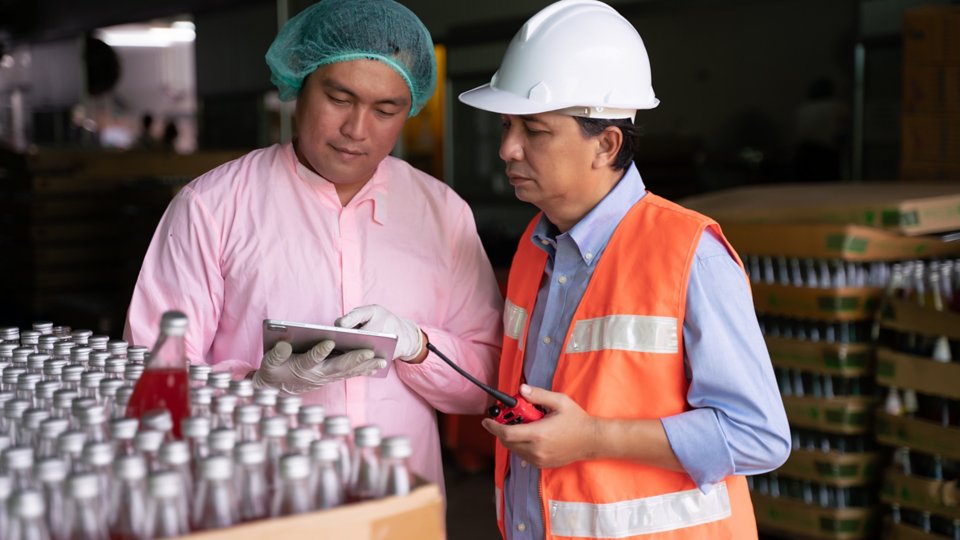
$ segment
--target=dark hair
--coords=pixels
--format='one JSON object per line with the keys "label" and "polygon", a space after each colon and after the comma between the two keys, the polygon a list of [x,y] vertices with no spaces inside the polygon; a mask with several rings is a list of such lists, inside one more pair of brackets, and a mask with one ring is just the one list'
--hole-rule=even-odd
{"label": "dark hair", "polygon": [[632,119],[627,118],[621,119],[602,119],[579,117],[574,117],[584,134],[587,138],[598,136],[607,128],[612,126],[620,129],[623,136],[622,144],[612,166],[614,170],[625,170],[632,162],[639,145],[639,129]]}

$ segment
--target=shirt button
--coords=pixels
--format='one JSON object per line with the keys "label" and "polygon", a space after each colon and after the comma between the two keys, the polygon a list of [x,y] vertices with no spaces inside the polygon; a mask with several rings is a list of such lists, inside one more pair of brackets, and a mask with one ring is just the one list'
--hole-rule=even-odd
{"label": "shirt button", "polygon": [[526,460],[521,460],[521,462],[520,464],[522,468],[526,468],[528,466],[528,462],[524,461]]}
{"label": "shirt button", "polygon": [[517,525],[517,529],[519,532],[523,532],[527,529],[526,528],[525,524],[521,522]]}
{"label": "shirt button", "polygon": [[542,245],[547,245],[549,244],[549,240],[545,239],[541,239],[540,241]]}
{"label": "shirt button", "polygon": [[567,281],[567,277],[564,275],[560,275],[558,278],[558,282],[561,284],[565,284]]}
{"label": "shirt button", "polygon": [[592,252],[586,252],[584,256],[587,260],[591,260],[593,256]]}
{"label": "shirt button", "polygon": [[549,344],[553,341],[552,340],[549,336],[545,336],[543,339],[543,343],[548,344]]}

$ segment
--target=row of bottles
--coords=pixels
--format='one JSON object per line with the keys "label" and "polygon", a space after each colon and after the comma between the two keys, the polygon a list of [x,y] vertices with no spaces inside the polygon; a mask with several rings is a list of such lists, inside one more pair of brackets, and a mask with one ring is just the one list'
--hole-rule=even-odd
{"label": "row of bottles", "polygon": [[921,419],[938,424],[943,427],[960,427],[960,400],[918,392],[915,390],[906,388],[902,389],[890,386],[885,389],[884,410],[887,414]]}
{"label": "row of bottles", "polygon": [[873,325],[872,321],[853,321],[821,320],[798,318],[766,314],[758,314],[758,320],[763,335],[814,343],[847,344],[869,342]]}
{"label": "row of bottles", "polygon": [[960,518],[955,518],[934,514],[928,511],[924,511],[903,507],[895,504],[890,507],[891,521],[896,524],[909,525],[935,537],[960,540]]}
{"label": "row of bottles", "polygon": [[303,405],[299,396],[282,396],[273,388],[254,389],[251,380],[233,380],[229,373],[214,373],[207,365],[188,365],[182,341],[187,322],[183,314],[165,313],[160,336],[152,351],[42,322],[27,331],[3,329],[0,364],[0,538],[98,539],[103,538],[161,538],[267,518],[330,508],[351,502],[409,493],[414,482],[407,463],[412,451],[410,441],[401,436],[383,437],[377,425],[351,427],[348,416],[326,415],[322,405]]}
{"label": "row of bottles", "polygon": [[834,452],[839,454],[872,452],[877,450],[877,446],[872,434],[838,434],[802,428],[790,427],[791,432],[792,450],[800,450],[826,452]]}
{"label": "row of bottles", "polygon": [[777,284],[787,286],[826,289],[832,289],[852,287],[883,287],[890,275],[891,264],[887,262],[862,262],[844,261],[840,259],[823,259],[776,256],[767,256],[745,255],[743,262],[752,283]]}
{"label": "row of bottles", "polygon": [[806,504],[819,506],[823,508],[847,508],[871,506],[877,503],[876,487],[872,486],[837,486],[789,477],[779,473],[773,472],[765,474],[747,477],[750,490],[755,493],[766,496],[777,498],[786,498],[796,500]]}
{"label": "row of bottles", "polygon": [[874,382],[873,377],[853,377],[818,373],[796,369],[777,367],[774,370],[778,385],[782,396],[808,397],[824,398],[828,399],[844,397],[871,396],[874,394]]}

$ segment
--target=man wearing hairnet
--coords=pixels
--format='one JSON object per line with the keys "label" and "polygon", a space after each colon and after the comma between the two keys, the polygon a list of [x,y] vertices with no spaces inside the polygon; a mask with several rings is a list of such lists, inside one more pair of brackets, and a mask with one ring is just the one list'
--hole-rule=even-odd
{"label": "man wearing hairnet", "polygon": [[[282,99],[297,99],[295,141],[253,151],[197,178],[178,193],[163,216],[145,258],[128,313],[126,339],[134,343],[152,343],[162,311],[177,308],[188,314],[187,351],[192,361],[213,364],[215,371],[230,371],[236,378],[251,376],[256,387],[272,387],[324,406],[328,415],[347,414],[353,425],[378,424],[386,435],[407,435],[415,446],[411,466],[415,473],[443,486],[435,410],[451,413],[481,413],[487,397],[434,356],[427,358],[427,338],[477,377],[488,382],[494,379],[501,335],[499,320],[502,302],[488,259],[483,252],[469,207],[447,185],[389,155],[407,118],[417,113],[431,96],[436,85],[436,64],[429,32],[412,12],[392,0],[323,0],[288,21],[265,55]],[[262,357],[262,321],[267,318],[355,327],[399,335],[395,358],[377,359],[370,350],[339,352],[329,340],[302,354],[294,354],[283,341]],[[364,377],[386,366],[386,378]]]}

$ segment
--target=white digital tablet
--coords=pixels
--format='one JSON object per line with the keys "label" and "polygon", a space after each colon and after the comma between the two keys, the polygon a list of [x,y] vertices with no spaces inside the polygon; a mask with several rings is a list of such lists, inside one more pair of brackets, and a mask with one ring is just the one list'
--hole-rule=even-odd
{"label": "white digital tablet", "polygon": [[323,340],[331,340],[335,342],[335,350],[344,351],[359,349],[372,349],[376,357],[387,359],[388,366],[369,376],[381,378],[386,376],[389,370],[389,364],[393,359],[398,337],[394,334],[388,334],[357,329],[344,328],[332,326],[267,319],[263,321],[263,345],[265,353],[271,349],[281,340],[290,343],[294,353],[304,353]]}

